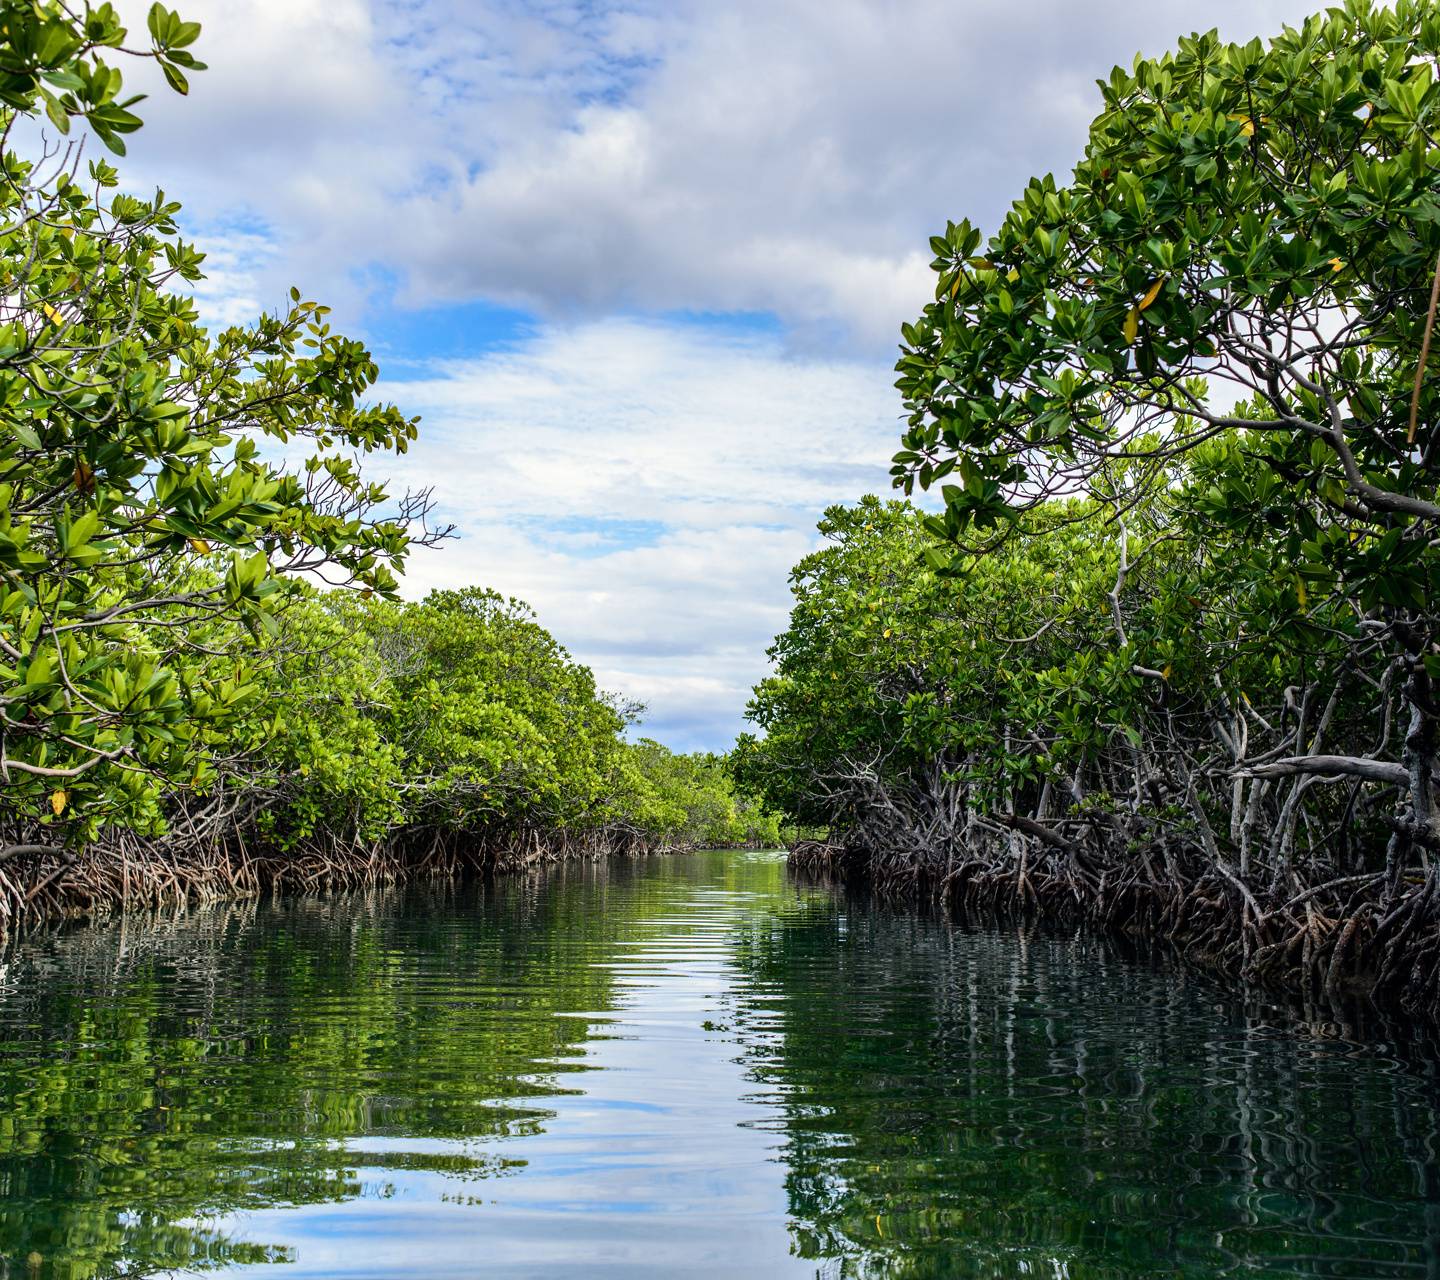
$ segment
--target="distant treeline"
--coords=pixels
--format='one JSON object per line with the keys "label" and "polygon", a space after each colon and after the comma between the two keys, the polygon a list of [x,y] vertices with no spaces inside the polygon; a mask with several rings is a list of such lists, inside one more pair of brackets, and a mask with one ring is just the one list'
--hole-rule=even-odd
{"label": "distant treeline", "polygon": [[1235,972],[1401,994],[1431,1008],[1440,993],[1440,826],[1436,806],[1440,678],[1440,354],[1432,351],[1440,276],[1440,8],[1426,1],[1381,8],[1355,0],[1262,43],[1226,45],[1210,32],[1100,83],[1104,106],[1069,185],[1035,179],[988,242],[963,221],[933,239],[936,298],[904,333],[899,371],[908,425],[893,473],[903,490],[938,488],[944,507],[931,515],[874,500],[826,515],[827,547],[796,568],[791,628],[776,642],[777,675],[758,688],[751,713],[767,736],[743,745],[743,775],[798,821],[827,826],[830,840],[800,853],[931,886],[986,909],[1055,911],[1166,938]]}
{"label": "distant treeline", "polygon": [[285,885],[326,885],[399,877],[424,869],[516,867],[569,856],[779,843],[778,821],[736,790],[720,756],[674,754],[653,740],[625,741],[627,717],[523,606],[487,591],[435,592],[420,604],[368,599],[346,592],[296,592],[278,615],[278,633],[257,644],[241,626],[221,620],[185,628],[185,645],[155,664],[166,676],[163,719],[134,733],[145,767],[103,760],[77,780],[74,816],[26,810],[8,793],[3,802],[11,860],[0,864],[0,923],[122,903],[162,902]]}
{"label": "distant treeline", "polygon": [[[526,863],[559,855],[775,841],[776,824],[736,791],[719,761],[624,738],[634,712],[605,694],[521,605],[481,590],[436,593],[418,605],[399,602],[396,579],[413,547],[440,541],[426,492],[394,495],[361,471],[364,454],[406,451],[417,422],[368,395],[379,373],[364,346],[332,331],[326,309],[293,292],[283,310],[216,332],[201,326],[193,295],[204,256],[179,237],[175,202],[126,194],[95,140],[117,155],[140,122],[115,62],[152,58],[174,90],[186,93],[199,27],[156,3],[143,34],[125,31],[112,7],[0,0],[0,779],[0,934],[16,921],[203,894],[395,876],[421,868]],[[18,147],[41,124],[50,141]]]}

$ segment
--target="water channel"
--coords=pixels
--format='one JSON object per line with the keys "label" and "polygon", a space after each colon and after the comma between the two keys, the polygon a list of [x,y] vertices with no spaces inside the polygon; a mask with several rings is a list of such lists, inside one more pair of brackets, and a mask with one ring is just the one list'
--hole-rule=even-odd
{"label": "water channel", "polygon": [[1203,976],[1078,935],[960,925],[789,879],[778,853],[718,853],[556,869],[537,876],[251,904],[36,937],[0,956],[0,1276],[62,1278],[207,1274],[286,1277],[1105,1277],[1440,1277],[1440,1056],[1424,1036],[1348,1028],[1230,992]]}

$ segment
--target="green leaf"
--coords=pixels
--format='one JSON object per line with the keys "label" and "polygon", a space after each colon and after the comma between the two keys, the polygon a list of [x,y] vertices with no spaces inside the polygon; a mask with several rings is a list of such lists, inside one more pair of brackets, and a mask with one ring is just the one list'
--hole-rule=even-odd
{"label": "green leaf", "polygon": [[166,80],[172,89],[183,95],[187,95],[189,91],[189,83],[185,76],[173,62],[166,60],[161,60],[159,65]]}

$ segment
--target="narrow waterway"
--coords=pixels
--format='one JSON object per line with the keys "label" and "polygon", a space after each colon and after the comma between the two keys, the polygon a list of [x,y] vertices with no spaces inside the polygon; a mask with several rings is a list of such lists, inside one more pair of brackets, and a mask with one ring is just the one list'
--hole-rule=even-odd
{"label": "narrow waterway", "polygon": [[286,1277],[1106,1277],[1440,1277],[1440,1070],[1425,1040],[1348,1042],[1337,1028],[1243,1002],[1195,974],[1129,959],[1096,940],[959,927],[788,881],[779,854],[713,854],[558,870],[499,882],[234,906],[171,922],[126,924],[34,939],[0,958],[0,1276],[68,1278],[202,1273]]}

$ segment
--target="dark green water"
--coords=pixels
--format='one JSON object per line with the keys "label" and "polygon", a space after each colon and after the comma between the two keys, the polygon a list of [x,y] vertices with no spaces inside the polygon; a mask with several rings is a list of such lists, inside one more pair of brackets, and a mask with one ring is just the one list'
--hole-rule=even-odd
{"label": "dark green water", "polygon": [[1204,979],[1125,959],[1098,942],[959,928],[789,884],[775,855],[713,854],[562,871],[543,878],[232,908],[158,926],[131,925],[36,940],[4,956],[0,994],[0,1276],[87,1277],[211,1271],[270,1276],[1199,1277],[1440,1277],[1440,1157],[1436,1058],[1422,1043],[1349,1043],[1331,1029],[1230,999]]}

